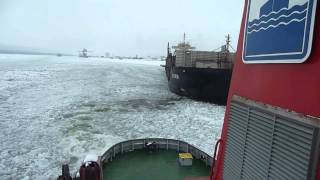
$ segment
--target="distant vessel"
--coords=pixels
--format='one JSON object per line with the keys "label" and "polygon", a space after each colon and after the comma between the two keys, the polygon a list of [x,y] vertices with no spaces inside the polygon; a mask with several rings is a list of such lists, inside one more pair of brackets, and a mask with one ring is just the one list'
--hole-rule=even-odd
{"label": "distant vessel", "polygon": [[89,51],[85,48],[82,49],[84,50],[79,51],[79,57],[86,58],[90,57],[88,55],[88,53]]}
{"label": "distant vessel", "polygon": [[188,43],[185,40],[185,33],[184,36],[184,41],[173,47],[175,50],[173,54],[171,53],[171,49],[168,42],[167,56],[165,68],[168,81],[169,90],[179,95],[185,96],[204,101],[213,102],[219,104],[226,104],[227,96],[231,78],[233,65],[235,54],[229,51],[230,45],[230,35],[227,36],[226,44],[222,46],[220,51],[198,51]]}

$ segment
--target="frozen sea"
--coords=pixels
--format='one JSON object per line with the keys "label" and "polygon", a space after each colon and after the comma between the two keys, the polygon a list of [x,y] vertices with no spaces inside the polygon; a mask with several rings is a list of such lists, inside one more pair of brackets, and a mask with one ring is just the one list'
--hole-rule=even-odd
{"label": "frozen sea", "polygon": [[77,168],[86,154],[90,153],[101,154],[115,143],[134,138],[157,137],[171,138],[183,140],[198,147],[208,153],[213,155],[213,146],[220,133],[224,115],[225,107],[191,100],[177,96],[168,90],[164,69],[160,67],[161,61],[141,60],[118,60],[90,58],[21,55],[0,55],[0,179],[55,179],[60,172],[61,163],[70,163],[72,171]]}

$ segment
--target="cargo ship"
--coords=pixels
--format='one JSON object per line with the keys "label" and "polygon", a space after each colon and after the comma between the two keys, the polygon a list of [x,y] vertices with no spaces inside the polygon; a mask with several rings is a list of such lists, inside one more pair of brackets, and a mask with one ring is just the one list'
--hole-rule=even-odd
{"label": "cargo ship", "polygon": [[[207,155],[188,143],[169,139],[155,139],[133,140],[117,144],[112,147],[99,157],[92,158],[88,157],[81,166],[77,176],[71,176],[68,170],[68,166],[64,165],[60,179],[103,180],[152,179],[191,180],[320,180],[320,72],[320,8],[316,1],[311,0],[291,2],[289,6],[288,0],[276,1],[270,0],[264,3],[249,3],[253,0],[246,0],[242,21],[232,79],[228,97],[221,138],[216,141],[212,156]],[[274,49],[269,47],[271,40],[276,44]],[[305,23],[302,29],[294,28],[302,24]],[[300,18],[294,21],[287,18],[291,16],[295,19]],[[296,18],[295,12],[301,12]],[[277,19],[280,23],[269,19]],[[139,167],[144,171],[136,171]],[[265,24],[266,21],[274,25]],[[281,18],[286,14],[286,18]],[[191,158],[194,162],[190,162]]]}
{"label": "cargo ship", "polygon": [[179,95],[184,96],[203,101],[212,102],[218,104],[225,104],[226,102],[227,96],[232,74],[233,63],[235,58],[235,53],[229,51],[230,47],[230,37],[228,34],[225,46],[221,46],[220,51],[198,51],[188,43],[185,40],[185,33],[184,36],[184,40],[176,46],[173,46],[174,52],[172,53],[168,42],[167,55],[165,69],[170,91]]}

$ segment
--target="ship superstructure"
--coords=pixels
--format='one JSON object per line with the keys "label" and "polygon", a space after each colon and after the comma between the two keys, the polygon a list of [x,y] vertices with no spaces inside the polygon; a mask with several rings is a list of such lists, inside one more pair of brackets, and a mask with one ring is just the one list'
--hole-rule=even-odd
{"label": "ship superstructure", "polygon": [[175,67],[183,67],[204,68],[227,69],[232,69],[235,55],[235,53],[230,52],[230,35],[227,36],[226,44],[220,47],[220,51],[205,51],[195,50],[197,49],[189,44],[191,43],[186,42],[185,39],[185,33],[184,35],[184,41],[176,46],[173,46],[175,58]]}
{"label": "ship superstructure", "polygon": [[173,47],[175,53],[171,53],[171,49],[168,44],[168,50],[166,62],[166,74],[168,79],[169,89],[176,94],[185,96],[204,101],[213,102],[219,104],[225,104],[226,100],[232,73],[233,64],[235,56],[235,52],[230,52],[230,35],[227,36],[226,44],[220,47],[220,51],[200,51],[185,41],[185,34],[184,36],[184,41]]}

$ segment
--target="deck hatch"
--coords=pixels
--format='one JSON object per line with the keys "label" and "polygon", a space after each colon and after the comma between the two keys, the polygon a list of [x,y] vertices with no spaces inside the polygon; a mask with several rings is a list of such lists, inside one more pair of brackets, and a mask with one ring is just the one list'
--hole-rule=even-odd
{"label": "deck hatch", "polygon": [[319,152],[319,123],[310,123],[308,118],[299,116],[276,108],[270,108],[271,106],[262,105],[249,100],[244,100],[243,98],[237,97],[232,100],[231,105],[228,128],[225,156],[223,172],[223,180],[251,179],[291,179],[304,180],[315,179],[314,174]]}

